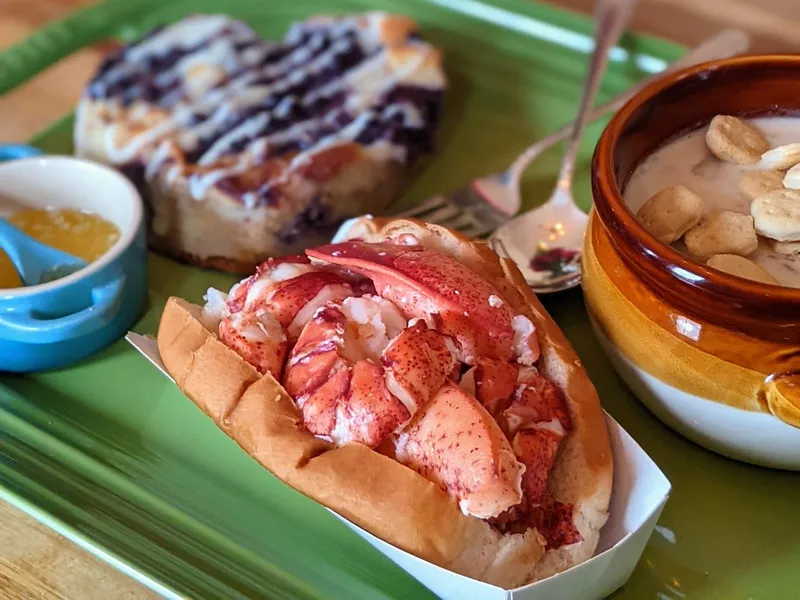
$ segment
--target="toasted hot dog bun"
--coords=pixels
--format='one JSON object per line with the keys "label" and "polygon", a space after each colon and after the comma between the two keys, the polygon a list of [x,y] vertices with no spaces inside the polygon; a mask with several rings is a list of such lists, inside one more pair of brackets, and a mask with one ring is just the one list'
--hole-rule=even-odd
{"label": "toasted hot dog bun", "polygon": [[510,589],[554,574],[590,558],[596,547],[600,530],[607,518],[612,479],[612,458],[604,417],[597,394],[574,351],[525,282],[515,264],[499,257],[482,242],[474,241],[443,228],[411,220],[362,218],[353,222],[336,240],[356,239],[375,243],[411,233],[425,246],[456,258],[493,284],[517,313],[526,315],[536,325],[542,352],[539,366],[542,373],[565,393],[574,429],[562,443],[548,485],[557,500],[574,505],[574,521],[584,541],[545,552],[544,539],[532,528],[524,534],[501,534],[480,519],[462,514],[455,499],[419,474],[388,457],[356,443],[337,448],[307,432],[292,399],[271,375],[262,375],[219,340],[200,320],[201,308],[174,297],[167,302],[158,331],[158,347],[165,366],[183,392],[248,453],[285,483],[395,546],[435,564],[470,577]]}

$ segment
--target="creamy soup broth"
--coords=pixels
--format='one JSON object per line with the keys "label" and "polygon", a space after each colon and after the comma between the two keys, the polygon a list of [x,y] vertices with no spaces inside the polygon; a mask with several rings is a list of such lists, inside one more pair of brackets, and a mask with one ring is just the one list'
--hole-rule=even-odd
{"label": "creamy soup broth", "polygon": [[[728,210],[750,215],[751,198],[738,188],[739,179],[745,171],[759,170],[757,165],[739,165],[719,160],[709,151],[704,138],[707,127],[702,127],[663,146],[650,156],[636,169],[624,191],[623,198],[634,215],[649,198],[664,188],[676,185],[684,185],[703,199],[707,211]],[[800,256],[789,256],[777,253],[771,248],[769,240],[760,237],[758,249],[747,257],[765,269],[783,285],[800,288]],[[768,117],[747,121],[764,134],[773,148],[781,145],[800,142],[800,117]],[[678,250],[687,253],[683,241],[673,244]]]}

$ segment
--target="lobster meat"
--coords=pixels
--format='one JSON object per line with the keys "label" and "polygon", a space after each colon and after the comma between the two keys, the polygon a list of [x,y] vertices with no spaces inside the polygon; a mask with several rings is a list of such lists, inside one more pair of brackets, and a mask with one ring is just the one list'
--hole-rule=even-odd
{"label": "lobster meat", "polygon": [[453,258],[424,247],[409,237],[386,243],[347,242],[308,249],[305,255],[267,261],[250,277],[233,287],[227,296],[209,291],[206,308],[221,340],[262,373],[272,372],[293,399],[309,432],[339,445],[359,443],[388,454],[456,497],[462,512],[487,520],[503,532],[536,525],[551,545],[574,542],[581,536],[561,525],[563,514],[571,515],[571,507],[557,504],[548,493],[547,480],[561,442],[572,428],[563,393],[535,369],[540,350],[534,324],[524,315],[517,314],[486,279]]}
{"label": "lobster meat", "polygon": [[459,500],[459,506],[464,513],[481,518],[489,518],[497,515],[520,502],[522,498],[522,479],[525,467],[517,461],[513,450],[497,423],[474,398],[452,383],[447,383],[396,439],[395,450],[397,460],[414,469],[428,479],[439,484]]}
{"label": "lobster meat", "polygon": [[534,366],[521,366],[490,359],[482,359],[461,379],[461,386],[472,394],[491,413],[510,441],[518,460],[526,467],[522,480],[523,502],[495,519],[494,524],[503,531],[513,531],[530,524],[537,527],[550,548],[582,540],[571,519],[562,519],[564,514],[571,515],[571,508],[555,501],[547,489],[548,477],[561,442],[572,429],[572,425],[563,392],[549,381]]}
{"label": "lobster meat", "polygon": [[458,359],[467,364],[474,364],[478,357],[504,359],[521,359],[527,362],[535,361],[539,353],[538,342],[533,334],[533,325],[524,316],[515,315],[496,289],[480,276],[454,259],[418,245],[383,243],[346,242],[308,250],[307,255],[317,261],[340,266],[371,279],[379,295],[394,302],[408,319],[418,318],[427,322],[430,327],[454,338],[458,343]]}
{"label": "lobster meat", "polygon": [[310,320],[317,308],[329,302],[341,300],[355,294],[350,282],[340,274],[311,265],[309,260],[303,256],[293,256],[280,259],[271,259],[261,264],[253,275],[232,288],[227,305],[228,311],[233,314],[243,311],[249,312],[268,311],[278,322],[292,340],[296,340],[303,326]]}
{"label": "lobster meat", "polygon": [[319,309],[303,329],[288,361],[284,386],[296,402],[310,431],[340,444],[357,442],[374,448],[409,421],[420,405],[424,405],[453,372],[456,362],[440,333],[430,330],[422,323],[406,328],[405,319],[390,301],[375,296],[350,297],[339,303],[331,303]]}

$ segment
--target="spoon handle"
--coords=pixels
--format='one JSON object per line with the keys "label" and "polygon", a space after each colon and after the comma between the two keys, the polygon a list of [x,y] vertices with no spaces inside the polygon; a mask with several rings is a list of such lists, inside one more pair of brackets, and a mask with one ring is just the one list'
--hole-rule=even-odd
{"label": "spoon handle", "polygon": [[[727,29],[709,38],[683,56],[667,66],[664,71],[660,71],[649,76],[613,99],[589,112],[588,123],[619,109],[638,92],[667,73],[709,61],[726,58],[745,52],[749,48],[750,40],[747,34],[738,29]],[[574,128],[571,122],[528,147],[513,163],[508,170],[511,180],[517,180],[533,160],[550,147],[567,138]]]}
{"label": "spoon handle", "polygon": [[609,52],[618,42],[636,0],[597,0],[594,15],[595,20],[594,47],[590,60],[589,69],[584,83],[577,117],[573,126],[559,175],[557,187],[564,192],[570,190],[577,155],[583,131],[587,122],[594,100],[607,65]]}
{"label": "spoon handle", "polygon": [[4,218],[0,216],[0,250],[4,251],[12,262],[18,273],[21,273],[23,269],[23,257],[21,251],[21,247],[25,242],[27,236]]}

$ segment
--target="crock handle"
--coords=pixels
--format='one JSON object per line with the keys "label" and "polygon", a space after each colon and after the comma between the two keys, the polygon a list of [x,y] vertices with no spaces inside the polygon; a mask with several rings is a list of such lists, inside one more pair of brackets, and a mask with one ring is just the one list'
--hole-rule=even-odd
{"label": "crock handle", "polygon": [[90,306],[72,314],[52,319],[37,318],[31,311],[0,313],[0,337],[20,342],[41,344],[54,343],[88,334],[111,321],[118,311],[125,280],[125,275],[120,275],[117,279],[92,289]]}
{"label": "crock handle", "polygon": [[44,154],[42,151],[35,147],[21,144],[0,144],[0,162],[2,162],[16,159],[37,156]]}
{"label": "crock handle", "polygon": [[795,370],[769,376],[766,380],[763,390],[768,409],[777,418],[793,427],[800,428],[800,369]]}

